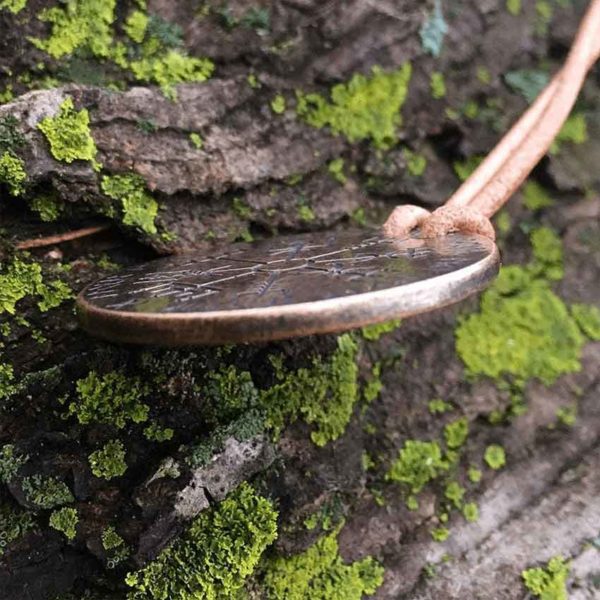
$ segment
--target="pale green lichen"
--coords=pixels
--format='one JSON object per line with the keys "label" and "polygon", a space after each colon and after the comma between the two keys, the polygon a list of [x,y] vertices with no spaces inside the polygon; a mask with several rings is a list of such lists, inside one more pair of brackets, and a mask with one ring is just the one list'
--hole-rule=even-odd
{"label": "pale green lichen", "polygon": [[51,195],[40,195],[30,201],[30,208],[38,214],[40,219],[44,222],[52,222],[57,220],[60,216],[63,210],[64,206],[57,198]]}
{"label": "pale green lichen", "polygon": [[514,16],[519,16],[521,12],[522,6],[521,2],[523,1],[521,0],[506,0],[506,7],[509,13],[513,15]]}
{"label": "pale green lichen", "polygon": [[445,498],[450,501],[455,508],[461,508],[463,503],[463,499],[466,491],[459,483],[455,481],[450,481],[446,486],[444,493]]}
{"label": "pale green lichen", "polygon": [[0,557],[4,554],[8,545],[12,542],[18,540],[35,527],[35,523],[33,516],[30,512],[20,510],[2,502],[0,505]]}
{"label": "pale green lichen", "polygon": [[264,550],[277,536],[276,520],[277,514],[270,501],[257,494],[248,484],[244,483],[221,503],[200,513],[181,538],[163,552],[153,561],[138,571],[128,574],[125,582],[134,589],[127,596],[129,600],[164,600],[177,598],[183,600],[234,598],[240,593],[246,579],[255,569]]}
{"label": "pale green lichen", "polygon": [[408,62],[396,71],[386,72],[375,66],[370,77],[356,73],[348,83],[335,85],[331,90],[330,101],[317,94],[306,94],[298,93],[297,113],[312,126],[320,128],[327,126],[336,134],[342,134],[351,142],[370,139],[377,148],[388,148],[396,142],[398,128],[403,124],[400,112],[407,95],[413,67]]}
{"label": "pale green lichen", "polygon": [[487,447],[484,454],[484,459],[488,466],[492,469],[497,470],[505,466],[506,462],[505,449],[501,446],[496,444],[492,444]]}
{"label": "pale green lichen", "polygon": [[426,157],[421,154],[412,151],[407,148],[403,149],[403,154],[406,161],[406,166],[409,173],[414,177],[421,177],[424,173],[427,167],[427,161]]}
{"label": "pale green lichen", "polygon": [[337,541],[338,529],[331,534],[322,538],[303,553],[287,558],[280,557],[267,561],[264,579],[265,596],[272,600],[304,600],[309,598],[313,600],[360,600],[365,595],[373,595],[383,582],[383,567],[372,558],[368,557],[350,564],[345,564],[339,554]]}
{"label": "pale green lichen", "polygon": [[140,423],[147,420],[149,407],[140,400],[145,393],[145,387],[138,378],[129,378],[118,372],[112,372],[99,376],[95,371],[91,371],[86,377],[76,382],[77,399],[69,404],[67,414],[76,416],[80,424],[103,423],[112,425],[118,429],[122,429],[129,421]]}
{"label": "pale green lichen", "polygon": [[0,480],[4,483],[8,483],[13,480],[21,466],[26,463],[30,456],[18,453],[13,444],[5,444],[0,450]]}
{"label": "pale green lichen", "polygon": [[79,519],[78,513],[75,508],[65,507],[52,512],[49,519],[50,526],[64,534],[68,540],[73,540],[76,536],[76,530]]}
{"label": "pale green lichen", "polygon": [[480,165],[484,158],[480,156],[472,156],[462,161],[454,161],[453,166],[454,170],[458,177],[461,181],[465,181],[476,169]]}
{"label": "pale green lichen", "polygon": [[579,144],[585,143],[589,138],[587,123],[584,113],[574,113],[566,120],[551,146],[549,152],[551,154],[557,154],[564,143]]}
{"label": "pale green lichen", "polygon": [[441,53],[444,39],[448,31],[448,26],[444,18],[442,10],[441,0],[435,0],[434,6],[433,10],[421,27],[420,32],[421,44],[424,51],[437,58]]}
{"label": "pale green lichen", "polygon": [[10,194],[14,196],[19,196],[25,191],[25,183],[27,179],[27,174],[25,170],[25,164],[23,160],[9,152],[4,152],[0,157],[0,183],[7,185]]}
{"label": "pale green lichen", "polygon": [[442,414],[449,411],[453,410],[453,405],[441,399],[434,399],[428,402],[428,409],[431,414]]}
{"label": "pale green lichen", "polygon": [[571,313],[581,331],[591,340],[596,341],[600,341],[600,308],[591,305],[581,304],[573,304],[571,307]]}
{"label": "pale green lichen", "polygon": [[535,211],[554,205],[554,202],[545,188],[535,181],[528,181],[523,187],[522,193],[523,197],[523,205],[530,210]]}
{"label": "pale green lichen", "polygon": [[202,149],[204,144],[202,138],[198,133],[194,132],[193,132],[189,134],[190,143],[191,142],[193,146],[197,149]]}
{"label": "pale green lichen", "polygon": [[465,442],[468,436],[469,428],[468,420],[465,416],[447,424],[444,428],[444,435],[447,447],[454,450],[460,448]]}
{"label": "pale green lichen", "polygon": [[67,485],[62,481],[53,477],[48,477],[37,474],[23,479],[21,486],[27,501],[40,508],[49,509],[66,504],[72,503],[74,498]]}
{"label": "pale green lichen", "polygon": [[316,216],[314,211],[307,203],[303,203],[298,206],[297,211],[297,215],[300,220],[306,223],[310,223],[316,219]]}
{"label": "pale green lichen", "polygon": [[122,476],[127,471],[127,465],[125,461],[126,454],[123,444],[120,440],[109,440],[102,448],[91,453],[88,458],[92,473],[97,477],[109,480],[116,477]]}
{"label": "pale green lichen", "polygon": [[522,573],[523,582],[528,590],[534,595],[542,600],[567,600],[568,597],[566,585],[570,570],[570,565],[561,556],[557,556],[550,559],[550,560],[545,568],[538,567],[525,570]]}
{"label": "pale green lichen", "polygon": [[521,95],[531,104],[539,95],[549,82],[550,77],[548,72],[537,69],[523,69],[507,72],[504,76],[504,80],[509,87],[515,92]]}
{"label": "pale green lichen", "polygon": [[136,174],[131,173],[123,175],[103,176],[101,184],[101,188],[104,194],[113,199],[121,202],[124,224],[136,227],[148,234],[157,234],[157,228],[155,222],[159,206],[155,199],[147,192],[143,178]]}
{"label": "pale green lichen", "polygon": [[480,470],[475,467],[471,466],[467,471],[467,475],[469,479],[472,483],[477,483],[481,482],[482,474],[481,470]]}
{"label": "pale green lichen", "polygon": [[157,422],[152,422],[143,430],[144,437],[150,441],[160,442],[159,443],[171,440],[174,434],[174,429],[160,426]]}
{"label": "pale green lichen", "polygon": [[145,12],[138,10],[134,10],[127,18],[125,22],[124,29],[127,35],[136,43],[142,43],[146,34],[149,20],[148,16]]}
{"label": "pale green lichen", "polygon": [[449,528],[444,527],[434,528],[431,532],[431,536],[434,541],[438,542],[442,542],[447,540],[450,534]]}
{"label": "pale green lichen", "polygon": [[51,117],[46,117],[39,122],[37,126],[44,134],[49,143],[51,153],[56,160],[70,163],[76,160],[90,161],[96,170],[100,166],[95,160],[97,150],[94,140],[91,135],[89,124],[89,114],[87,109],[75,110],[73,99],[69,97],[61,103],[58,115]]}
{"label": "pale green lichen", "polygon": [[469,522],[476,522],[479,518],[479,510],[477,504],[473,502],[469,502],[464,504],[462,511],[464,518]]}

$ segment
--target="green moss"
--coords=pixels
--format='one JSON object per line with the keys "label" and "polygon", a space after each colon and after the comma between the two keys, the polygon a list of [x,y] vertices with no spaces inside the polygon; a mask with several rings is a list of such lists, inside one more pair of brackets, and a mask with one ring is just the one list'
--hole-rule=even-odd
{"label": "green moss", "polygon": [[22,537],[28,532],[35,528],[35,523],[33,519],[33,515],[29,512],[16,509],[9,505],[4,503],[0,503],[0,556],[2,556],[10,543]]}
{"label": "green moss", "polygon": [[278,93],[272,100],[270,104],[272,111],[276,114],[284,114],[286,107],[286,102],[284,96]]}
{"label": "green moss", "polygon": [[67,414],[76,416],[80,424],[99,423],[109,424],[119,429],[123,428],[129,420],[138,424],[147,420],[149,407],[140,400],[145,393],[145,388],[138,378],[129,378],[118,372],[112,372],[99,376],[95,371],[91,371],[86,377],[76,381],[77,399],[69,404]]}
{"label": "green moss", "polygon": [[15,156],[9,152],[4,152],[0,158],[0,183],[7,184],[10,195],[19,196],[24,192],[27,175],[25,169],[25,164],[22,159]]}
{"label": "green moss", "polygon": [[79,521],[79,517],[76,509],[66,507],[52,512],[49,521],[50,526],[64,534],[68,540],[72,540],[75,538],[77,525]]}
{"label": "green moss", "polygon": [[276,434],[280,432],[286,422],[294,421],[298,417],[317,428],[310,435],[314,443],[321,446],[332,440],[337,439],[344,431],[351,417],[354,405],[358,398],[358,393],[356,356],[358,347],[350,333],[338,337],[338,347],[329,361],[325,362],[318,357],[314,358],[310,369],[302,368],[290,373],[286,372],[279,360],[272,358],[276,371],[276,383],[270,388],[261,392],[260,403],[267,416],[267,424]]}
{"label": "green moss", "polygon": [[600,309],[596,306],[581,304],[573,304],[571,307],[571,313],[577,324],[585,336],[594,341],[600,341]]}
{"label": "green moss", "polygon": [[28,502],[30,502],[40,508],[45,509],[49,509],[66,504],[72,503],[74,500],[72,493],[64,482],[53,477],[48,477],[37,474],[29,477],[25,477],[22,482],[22,489]]}
{"label": "green moss", "polygon": [[575,113],[568,118],[562,127],[549,150],[550,154],[556,154],[560,151],[561,145],[565,143],[580,144],[585,143],[589,138],[586,117],[581,113]]}
{"label": "green moss", "polygon": [[521,387],[531,378],[537,378],[546,384],[552,384],[561,374],[579,371],[581,350],[585,341],[574,318],[560,298],[553,293],[548,282],[562,278],[562,251],[559,238],[548,228],[540,228],[532,233],[531,239],[534,251],[534,260],[528,265],[503,267],[495,283],[483,294],[480,311],[461,320],[456,332],[456,348],[470,375],[485,375],[496,379],[509,377],[517,387]]}
{"label": "green moss", "polygon": [[372,595],[383,582],[383,567],[372,558],[368,557],[350,564],[345,564],[339,554],[337,539],[338,531],[334,531],[331,535],[325,536],[303,553],[287,558],[275,558],[267,562],[264,583],[267,598],[274,600],[303,600],[309,598],[313,600],[359,600],[365,595]]}
{"label": "green moss", "polygon": [[449,403],[441,399],[434,399],[428,402],[428,409],[431,414],[442,414],[449,411],[453,410],[453,406]]}
{"label": "green moss", "polygon": [[134,10],[127,18],[125,22],[124,29],[127,35],[136,43],[142,43],[144,39],[148,25],[149,19],[145,12],[138,10]]}
{"label": "green moss", "polygon": [[448,26],[444,18],[442,10],[441,0],[435,0],[434,6],[433,10],[423,24],[419,32],[421,40],[421,44],[424,51],[437,58],[441,53],[445,36],[448,30]]}
{"label": "green moss", "polygon": [[496,444],[492,444],[486,448],[484,455],[484,459],[488,466],[492,469],[497,470],[505,466],[506,462],[505,452],[503,447]]}
{"label": "green moss", "polygon": [[97,477],[109,480],[115,477],[123,476],[127,469],[127,465],[125,461],[126,452],[121,441],[115,439],[108,442],[100,449],[90,454],[88,458],[92,472]]}
{"label": "green moss", "polygon": [[571,427],[575,424],[577,417],[577,404],[572,404],[567,406],[562,407],[557,410],[556,415],[557,421],[567,427]]}
{"label": "green moss", "polygon": [[363,397],[366,403],[370,403],[378,397],[383,387],[381,379],[381,371],[382,367],[381,362],[376,362],[373,366],[371,372],[371,376],[366,383],[363,390]]}
{"label": "green moss", "polygon": [[203,147],[203,142],[202,137],[197,133],[193,132],[189,134],[189,138],[193,146],[197,149],[202,149]]}
{"label": "green moss", "polygon": [[146,191],[144,179],[136,174],[130,173],[125,175],[103,176],[101,184],[101,188],[104,194],[113,199],[121,202],[123,213],[123,223],[135,227],[148,234],[157,234],[155,220],[158,213],[158,202]]}
{"label": "green moss", "polygon": [[561,556],[557,556],[550,559],[545,569],[540,567],[528,569],[522,572],[522,578],[527,589],[534,595],[542,600],[567,600],[568,596],[567,592],[566,585],[570,570],[570,565]]}
{"label": "green moss", "polygon": [[403,151],[403,154],[405,159],[408,172],[414,177],[419,177],[423,175],[426,169],[427,165],[427,161],[426,157],[418,153],[409,150],[405,148]]}
{"label": "green moss", "polygon": [[316,216],[312,208],[307,204],[300,204],[297,209],[297,215],[300,220],[306,223],[309,223],[315,220]]}
{"label": "green moss", "polygon": [[462,417],[446,425],[444,429],[444,435],[447,447],[451,449],[457,449],[461,447],[468,437],[469,429],[468,419],[466,417]]}
{"label": "green moss", "polygon": [[143,432],[146,439],[150,441],[163,442],[168,441],[172,439],[175,431],[171,428],[161,426],[157,423],[153,422],[145,428]]}
{"label": "green moss", "polygon": [[420,492],[425,485],[443,472],[448,470],[448,463],[443,457],[441,448],[436,441],[426,442],[415,440],[407,440],[400,451],[398,457],[393,463],[386,476],[387,480],[405,484],[413,494]]}
{"label": "green moss", "polygon": [[462,509],[463,515],[465,519],[469,522],[476,522],[479,518],[479,510],[476,503],[472,502],[468,502],[470,503],[465,503]]}
{"label": "green moss", "polygon": [[89,47],[94,55],[105,58],[109,57],[113,43],[111,26],[115,19],[114,12],[116,0],[67,0],[64,7],[55,7],[44,10],[39,15],[40,20],[51,23],[53,29],[50,36],[47,40],[31,39],[35,46],[57,59],[82,47]]}
{"label": "green moss", "polygon": [[0,3],[0,10],[7,10],[12,13],[16,14],[23,10],[27,4],[27,0],[2,0]]}
{"label": "green moss", "polygon": [[328,171],[333,178],[340,183],[344,185],[347,181],[347,178],[344,172],[344,162],[345,162],[343,158],[338,158],[329,162],[328,167]]}
{"label": "green moss", "polygon": [[200,598],[207,600],[235,597],[247,578],[255,569],[264,550],[276,537],[276,512],[270,501],[256,494],[250,486],[244,483],[226,499],[214,507],[200,513],[182,537],[170,547],[165,550],[152,562],[141,570],[128,574],[125,582],[134,590],[128,594],[128,600],[164,600],[174,598],[189,600]]}
{"label": "green moss", "polygon": [[546,190],[541,185],[534,181],[528,181],[523,187],[522,193],[523,197],[523,205],[530,210],[535,211],[554,205],[554,202]]}
{"label": "green moss", "polygon": [[366,326],[361,329],[361,334],[363,338],[369,341],[377,341],[383,335],[391,332],[397,329],[401,323],[401,319],[397,319],[393,320],[380,323]]}
{"label": "green moss", "polygon": [[95,169],[100,168],[95,160],[97,149],[90,132],[89,121],[89,114],[87,109],[75,110],[72,98],[69,97],[62,102],[58,114],[54,117],[46,117],[39,122],[37,126],[44,134],[50,145],[50,152],[56,160],[70,163],[76,160],[91,161]]}
{"label": "green moss", "polygon": [[450,532],[448,528],[444,527],[439,527],[431,530],[431,535],[434,541],[438,542],[442,542],[448,539]]}
{"label": "green moss", "polygon": [[[28,263],[18,258],[14,258],[0,273],[0,314],[6,312],[14,316],[17,303],[27,296],[38,296],[38,309],[44,312],[59,305],[65,300],[72,297],[72,292],[66,284],[58,280],[45,284],[43,280],[41,265],[34,263]],[[4,266],[0,262],[0,267]]]}
{"label": "green moss", "polygon": [[430,87],[433,99],[440,99],[445,97],[447,92],[446,87],[445,81],[443,73],[439,72],[432,72],[430,79]]}
{"label": "green moss", "polygon": [[472,156],[462,161],[457,161],[453,163],[453,167],[456,174],[461,181],[465,181],[476,169],[480,165],[484,158],[480,156]]}
{"label": "green moss", "polygon": [[375,66],[370,77],[356,73],[348,83],[336,85],[331,89],[330,101],[317,94],[298,94],[297,113],[313,127],[321,128],[327,126],[336,134],[342,134],[351,142],[370,139],[377,148],[387,148],[395,144],[397,137],[397,130],[402,124],[400,112],[406,98],[412,71],[411,65],[407,63],[396,71],[386,73]]}
{"label": "green moss", "polygon": [[49,195],[40,195],[30,201],[30,208],[35,211],[43,222],[51,222],[55,221],[59,218],[64,206],[56,197]]}
{"label": "green moss", "polygon": [[27,455],[23,455],[15,451],[15,448],[13,444],[5,444],[0,450],[0,480],[4,483],[9,483],[16,475],[21,466],[26,463],[29,458]]}
{"label": "green moss", "polygon": [[517,16],[520,15],[522,8],[521,1],[523,0],[506,0],[506,7],[509,13],[513,15],[513,16]]}

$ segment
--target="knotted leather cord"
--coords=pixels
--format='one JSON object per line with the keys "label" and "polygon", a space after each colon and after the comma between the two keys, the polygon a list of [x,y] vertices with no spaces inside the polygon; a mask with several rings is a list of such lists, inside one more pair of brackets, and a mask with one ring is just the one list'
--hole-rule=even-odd
{"label": "knotted leather cord", "polygon": [[489,218],[501,208],[523,182],[538,162],[546,153],[570,113],[589,70],[600,56],[600,0],[592,0],[580,26],[564,66],[554,77],[530,107],[505,135],[488,156],[443,206],[431,213],[425,209],[414,205],[402,205],[395,208],[383,226],[384,232],[395,237],[403,237],[416,227],[420,227],[422,235],[428,237],[437,237],[453,231],[462,231],[480,234],[495,239],[495,232]]}

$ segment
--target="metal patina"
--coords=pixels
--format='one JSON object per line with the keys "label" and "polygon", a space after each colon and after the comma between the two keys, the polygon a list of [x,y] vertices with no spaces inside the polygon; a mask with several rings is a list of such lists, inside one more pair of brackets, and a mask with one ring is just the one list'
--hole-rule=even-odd
{"label": "metal patina", "polygon": [[78,297],[78,311],[83,328],[96,336],[119,342],[166,345],[213,344],[272,340],[312,334],[345,330],[431,310],[460,300],[482,289],[497,274],[499,263],[498,252],[493,242],[483,236],[455,234],[433,239],[421,239],[417,236],[399,240],[377,233],[354,230],[338,233],[326,232],[276,238],[250,244],[240,243],[218,248],[205,254],[193,253],[154,261],[122,271],[89,285]]}

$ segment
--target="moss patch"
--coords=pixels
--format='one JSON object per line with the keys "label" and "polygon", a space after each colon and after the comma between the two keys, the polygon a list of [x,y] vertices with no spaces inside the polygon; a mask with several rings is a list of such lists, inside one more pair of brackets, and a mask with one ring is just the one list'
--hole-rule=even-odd
{"label": "moss patch", "polygon": [[43,132],[49,143],[51,153],[55,159],[69,163],[78,160],[91,161],[95,169],[100,168],[95,160],[97,149],[91,134],[89,124],[89,114],[87,109],[75,110],[72,98],[68,97],[60,106],[59,113],[54,117],[47,117],[38,122],[38,128]]}
{"label": "moss patch", "polygon": [[144,179],[136,174],[131,173],[123,175],[103,176],[100,189],[110,198],[120,201],[123,212],[123,223],[138,228],[147,234],[157,234],[155,220],[158,213],[158,202],[146,191]]}
{"label": "moss patch", "polygon": [[369,341],[376,341],[383,335],[391,332],[397,329],[401,323],[401,319],[395,319],[387,322],[366,326],[360,329],[363,338]]}
{"label": "moss patch", "polygon": [[0,3],[0,10],[7,10],[12,13],[16,14],[23,10],[27,4],[27,0],[2,0]]}
{"label": "moss patch", "polygon": [[303,600],[309,598],[313,600],[360,600],[365,595],[373,595],[383,581],[383,567],[372,558],[368,557],[350,564],[345,564],[339,554],[337,539],[338,531],[334,531],[331,535],[325,536],[303,553],[289,558],[276,558],[267,562],[264,583],[267,597],[273,600]]}
{"label": "moss patch", "polygon": [[233,598],[244,584],[246,578],[254,571],[264,550],[276,537],[276,520],[277,514],[270,501],[256,494],[249,485],[244,483],[225,500],[216,506],[203,512],[196,518],[183,536],[146,567],[127,576],[126,583],[134,589],[128,595],[128,600],[164,600],[168,598],[215,600],[219,598]]}
{"label": "moss patch", "polygon": [[534,181],[528,181],[523,187],[522,193],[523,197],[523,205],[530,210],[535,211],[554,205],[554,202],[546,190],[541,185]]}
{"label": "moss patch", "polygon": [[415,440],[407,440],[400,451],[398,457],[393,463],[386,476],[386,480],[406,484],[413,494],[420,492],[426,484],[448,469],[448,462],[443,456],[440,445],[436,441],[426,442]]}
{"label": "moss patch", "polygon": [[327,126],[336,134],[342,134],[351,142],[370,139],[377,148],[388,148],[397,141],[397,129],[402,125],[401,109],[405,101],[412,72],[412,67],[408,62],[396,71],[386,72],[375,66],[370,77],[359,74],[354,75],[348,83],[335,85],[332,89],[329,100],[318,94],[306,94],[298,93],[297,113],[312,126],[320,128]]}

